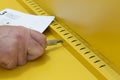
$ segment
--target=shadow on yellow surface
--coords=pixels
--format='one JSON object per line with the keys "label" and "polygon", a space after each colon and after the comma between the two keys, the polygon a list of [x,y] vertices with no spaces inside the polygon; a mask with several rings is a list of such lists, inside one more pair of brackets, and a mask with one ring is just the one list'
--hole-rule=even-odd
{"label": "shadow on yellow surface", "polygon": [[43,66],[48,60],[49,62],[50,57],[48,55],[44,55],[42,56],[38,59],[37,60],[37,61],[28,62],[28,63],[22,66],[18,67],[17,68],[12,70],[8,70],[1,68],[0,69],[0,80],[8,79],[13,78],[17,78],[17,77],[22,75],[26,72],[30,70],[31,68],[35,68],[41,66]]}
{"label": "shadow on yellow surface", "polygon": [[[115,12],[110,14],[109,13],[105,13],[106,15],[109,14],[108,16],[105,17],[105,15],[101,17],[102,16],[97,16],[100,12],[100,10],[104,11],[103,12],[107,10],[109,8],[104,9],[106,3],[107,5],[107,0],[103,1],[105,0],[99,1],[102,3],[96,2],[93,3],[95,4],[92,6],[91,6],[93,2],[91,2],[92,0],[88,2],[86,0],[81,2],[83,3],[78,2],[79,5],[74,6],[77,7],[77,6],[80,8],[70,8],[79,12],[72,12],[65,10],[68,9],[70,5],[71,7],[75,5],[73,1],[72,6],[69,2],[69,0],[44,0],[33,0],[36,1],[40,1],[40,5],[47,11],[52,14],[57,16],[57,18],[62,20],[63,21],[68,25],[81,36],[84,38],[91,44],[96,48],[112,62],[119,67],[120,67],[119,61],[120,63],[119,54],[119,42],[120,40],[119,35],[120,37],[119,30],[119,19],[115,22],[112,23],[112,18],[109,18],[111,15],[117,13]],[[30,62],[23,66],[21,66],[13,70],[7,70],[0,68],[0,80],[82,80],[98,80],[98,78],[97,78],[82,65],[80,61],[79,61],[65,48],[60,44],[58,44],[58,45],[46,48],[46,54],[44,55],[39,59],[33,62]],[[10,0],[12,1],[6,0],[1,0],[0,3],[1,6],[0,9],[9,8],[25,12],[27,12],[27,10],[22,7],[16,0]],[[48,39],[55,39],[55,37],[48,31],[45,33]],[[88,33],[88,30],[92,29],[90,28],[94,29],[93,33]],[[99,11],[94,5],[95,5],[101,7]],[[100,22],[98,19],[96,22],[96,17],[100,17]],[[117,23],[116,26],[116,28],[114,28],[114,24]],[[96,26],[99,27],[99,26],[103,28],[95,28]],[[113,29],[115,30],[113,31],[115,32],[111,33]],[[118,12],[116,16],[120,14]],[[77,1],[81,1],[82,0],[75,0]],[[113,2],[115,1],[111,0],[109,0]],[[68,4],[66,8],[66,5],[68,3],[70,4]],[[114,9],[115,8],[110,7],[110,8]],[[99,12],[96,13],[96,10],[97,11]],[[92,3],[89,5],[87,4]],[[95,12],[94,14],[91,13]],[[66,1],[65,2],[65,3],[62,2]],[[104,6],[101,5],[104,4]],[[86,14],[83,13],[87,12],[86,13]],[[65,12],[67,11],[68,13]],[[116,17],[113,19],[114,20]],[[75,30],[78,29],[77,31]],[[104,79],[99,79],[102,80]]]}
{"label": "shadow on yellow surface", "polygon": [[119,51],[120,45],[120,0],[48,0],[33,0],[35,1],[45,10],[52,15],[54,15],[56,16],[58,21],[64,22],[65,24],[69,26],[69,28],[70,28],[81,36],[87,41],[94,47],[98,50],[110,61],[119,68],[120,68],[120,49]]}

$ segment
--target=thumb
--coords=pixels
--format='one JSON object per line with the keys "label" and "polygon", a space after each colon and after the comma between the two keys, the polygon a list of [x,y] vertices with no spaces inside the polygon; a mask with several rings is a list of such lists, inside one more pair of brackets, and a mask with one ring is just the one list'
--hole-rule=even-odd
{"label": "thumb", "polygon": [[28,48],[28,52],[27,50],[28,54],[27,57],[28,61],[34,60],[40,57],[44,52],[44,48],[41,46],[37,44],[33,43],[31,43]]}
{"label": "thumb", "polygon": [[44,52],[45,51],[46,43],[46,39],[44,35],[36,31],[32,30],[30,30],[30,39],[28,41],[28,47],[27,45],[28,52],[27,50],[28,54],[27,57],[29,61],[32,60],[39,58]]}

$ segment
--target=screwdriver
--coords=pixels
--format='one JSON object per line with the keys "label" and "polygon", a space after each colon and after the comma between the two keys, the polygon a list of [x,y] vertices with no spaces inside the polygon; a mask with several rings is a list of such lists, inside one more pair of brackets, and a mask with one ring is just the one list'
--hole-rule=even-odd
{"label": "screwdriver", "polygon": [[58,43],[62,43],[64,41],[62,40],[58,40],[54,39],[56,40],[47,40],[47,46],[49,46],[56,45]]}

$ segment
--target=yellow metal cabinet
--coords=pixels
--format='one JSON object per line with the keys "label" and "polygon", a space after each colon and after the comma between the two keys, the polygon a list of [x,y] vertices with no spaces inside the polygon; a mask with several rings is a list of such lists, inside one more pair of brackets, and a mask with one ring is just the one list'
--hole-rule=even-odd
{"label": "yellow metal cabinet", "polygon": [[[97,0],[99,1],[91,0],[33,0],[37,3],[46,11],[51,15],[54,15],[59,22],[62,22],[67,25],[77,34],[81,36],[89,43],[95,48],[101,52],[111,63],[118,67],[118,71],[120,71],[120,63],[119,65],[120,59],[119,60],[120,53],[119,49],[120,47],[120,26],[120,8],[120,1],[118,0],[108,0],[110,1],[104,0]],[[0,80],[106,80],[105,78],[101,76],[93,70],[93,73],[85,67],[84,66],[81,62],[72,55],[70,51],[66,49],[63,45],[59,44],[54,46],[48,47],[46,49],[45,55],[44,55],[39,59],[33,62],[30,62],[23,66],[21,66],[13,70],[5,70],[1,68],[0,69]],[[18,1],[14,0],[1,0],[0,3],[0,9],[10,8],[28,13],[29,13],[27,9],[22,6]],[[56,39],[49,30],[46,30],[44,34],[46,34],[48,40],[49,39]]]}
{"label": "yellow metal cabinet", "polygon": [[120,54],[120,49],[119,51],[120,45],[120,8],[120,1],[118,0],[49,0],[51,1],[45,0],[34,0],[42,7],[48,12],[53,15],[55,15],[58,19],[59,20],[63,22],[71,28],[86,40],[94,47],[98,50],[113,63],[120,68],[120,63],[119,65],[120,59],[119,60]]}

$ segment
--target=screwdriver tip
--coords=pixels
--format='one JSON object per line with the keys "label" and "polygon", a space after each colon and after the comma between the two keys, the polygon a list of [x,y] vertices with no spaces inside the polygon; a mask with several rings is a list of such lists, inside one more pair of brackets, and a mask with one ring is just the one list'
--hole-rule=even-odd
{"label": "screwdriver tip", "polygon": [[47,46],[56,45],[58,43],[62,43],[64,41],[62,40],[48,40],[47,42]]}

